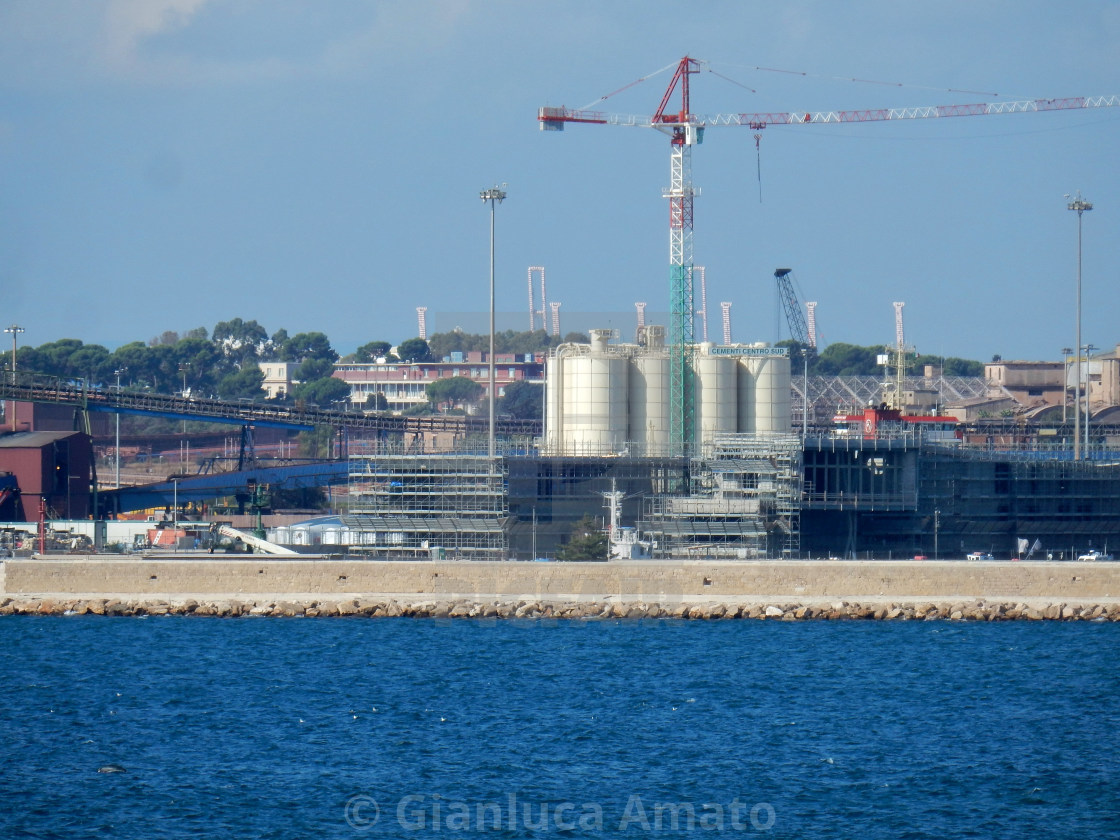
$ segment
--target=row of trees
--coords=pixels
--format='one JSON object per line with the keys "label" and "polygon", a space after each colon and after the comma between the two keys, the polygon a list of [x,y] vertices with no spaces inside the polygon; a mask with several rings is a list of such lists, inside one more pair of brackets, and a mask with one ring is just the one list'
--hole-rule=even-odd
{"label": "row of trees", "polygon": [[[17,352],[17,369],[105,387],[121,382],[122,387],[144,388],[163,393],[191,393],[230,399],[263,399],[261,385],[265,377],[258,364],[265,359],[297,363],[293,376],[308,393],[302,394],[293,388],[292,399],[308,398],[323,389],[339,356],[324,333],[312,332],[289,335],[284,328],[270,335],[259,323],[236,318],[218,323],[210,334],[203,326],[182,334],[167,331],[147,342],[134,341],[111,351],[99,344],[85,344],[77,339],[63,339],[42,345],[20,347]],[[346,384],[336,381],[346,392]]]}
{"label": "row of trees", "polygon": [[[881,375],[882,369],[877,360],[886,350],[883,345],[860,346],[846,343],[833,343],[818,352],[811,351],[808,355],[808,375],[829,376]],[[916,373],[919,366],[932,366],[937,373],[946,376],[984,376],[984,366],[981,362],[952,357],[923,355],[910,357],[914,367],[910,374]],[[777,343],[790,348],[792,371],[799,376],[803,371],[804,357],[801,351],[805,347],[796,341],[787,340]]]}
{"label": "row of trees", "polygon": [[[348,385],[331,376],[339,356],[323,332],[307,332],[290,335],[283,328],[271,334],[255,320],[234,319],[217,323],[211,332],[201,326],[182,335],[168,331],[146,342],[131,342],[111,351],[100,345],[67,339],[17,349],[18,369],[106,387],[120,382],[124,387],[141,387],[164,393],[186,392],[229,399],[263,399],[261,361],[284,361],[296,364],[291,377],[298,383],[285,398],[327,405],[348,397]],[[389,361],[421,362],[441,359],[455,352],[489,351],[489,336],[456,331],[435,334],[429,339],[409,338],[395,347],[388,341],[370,341],[342,361],[364,362],[386,357]],[[861,346],[838,342],[808,356],[809,375],[877,375],[882,372],[876,358],[885,351],[881,345]],[[499,353],[543,353],[564,342],[587,342],[585,334],[571,333],[561,338],[540,330],[519,333],[509,330],[495,334],[495,350]],[[429,384],[429,410],[438,405],[462,406],[482,396],[478,384],[459,377]],[[539,386],[508,387],[501,412],[517,417],[540,416]],[[982,376],[983,363],[952,357],[925,356],[916,361],[951,376]],[[795,374],[801,374],[805,357],[796,341],[780,342],[790,348]],[[383,402],[368,407],[384,408]]]}

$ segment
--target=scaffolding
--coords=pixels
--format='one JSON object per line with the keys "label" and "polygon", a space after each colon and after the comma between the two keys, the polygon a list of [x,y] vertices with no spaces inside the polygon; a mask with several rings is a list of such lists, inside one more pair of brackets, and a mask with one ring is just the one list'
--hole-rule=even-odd
{"label": "scaffolding", "polygon": [[691,465],[689,495],[660,495],[648,499],[645,518],[638,524],[641,535],[656,542],[655,555],[664,558],[750,559],[768,557],[795,557],[800,553],[800,513],[802,480],[800,439],[794,435],[727,434],[714,436]]}
{"label": "scaffolding", "polygon": [[508,477],[505,459],[476,455],[431,455],[383,454],[351,457],[349,476],[349,513],[342,518],[345,525],[362,535],[350,549],[380,559],[425,559],[500,560],[508,557]]}

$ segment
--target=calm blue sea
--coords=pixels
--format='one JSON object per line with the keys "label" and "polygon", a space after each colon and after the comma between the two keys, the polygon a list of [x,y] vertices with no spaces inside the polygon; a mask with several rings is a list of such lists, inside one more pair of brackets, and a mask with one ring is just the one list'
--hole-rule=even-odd
{"label": "calm blue sea", "polygon": [[1091,623],[550,621],[0,617],[0,837],[431,837],[476,834],[510,838],[739,836],[786,838],[1120,837],[1120,625]]}

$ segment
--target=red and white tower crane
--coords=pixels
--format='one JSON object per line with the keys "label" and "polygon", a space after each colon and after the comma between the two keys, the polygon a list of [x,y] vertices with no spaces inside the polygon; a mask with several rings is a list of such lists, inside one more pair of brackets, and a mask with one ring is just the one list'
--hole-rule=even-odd
{"label": "red and white tower crane", "polygon": [[[691,149],[702,142],[706,128],[724,126],[748,127],[756,135],[770,125],[811,125],[1008,114],[1120,106],[1120,96],[1078,97],[903,108],[883,108],[839,111],[734,113],[705,116],[691,112],[690,77],[701,71],[702,61],[686,56],[681,59],[656,111],[651,115],[629,115],[560,107],[540,107],[538,117],[540,130],[561,131],[569,123],[628,126],[654,128],[670,137],[670,186],[663,193],[669,200],[670,256],[670,340],[672,347],[670,394],[670,441],[683,455],[693,442],[694,397],[691,368],[694,311],[692,283],[693,237],[693,199],[700,192],[693,187],[691,168]],[[671,112],[668,105],[679,86],[680,92],[679,109]]]}

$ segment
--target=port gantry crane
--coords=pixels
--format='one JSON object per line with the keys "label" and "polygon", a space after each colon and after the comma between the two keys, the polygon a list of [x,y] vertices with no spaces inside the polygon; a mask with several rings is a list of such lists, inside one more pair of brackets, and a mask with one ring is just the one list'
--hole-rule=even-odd
{"label": "port gantry crane", "polygon": [[811,348],[815,350],[815,338],[811,334],[804,314],[802,314],[799,298],[795,290],[792,275],[792,269],[786,268],[777,268],[774,273],[780,304],[784,309],[792,340],[798,343],[800,347],[807,350]]}
{"label": "port gantry crane", "polygon": [[[701,71],[703,61],[687,56],[681,59],[657,110],[651,115],[612,114],[600,111],[545,106],[539,109],[538,120],[541,131],[562,131],[567,123],[609,125],[653,128],[670,136],[670,186],[664,193],[670,208],[670,443],[682,454],[688,454],[693,442],[694,408],[691,362],[694,351],[694,310],[692,285],[693,237],[693,199],[700,192],[693,187],[691,171],[691,148],[702,143],[706,128],[716,126],[742,126],[757,133],[771,125],[812,125],[1025,113],[1120,106],[1120,96],[1078,97],[898,108],[883,108],[839,111],[734,113],[705,116],[691,112],[689,77]],[[675,113],[666,110],[679,84],[680,108]]]}

